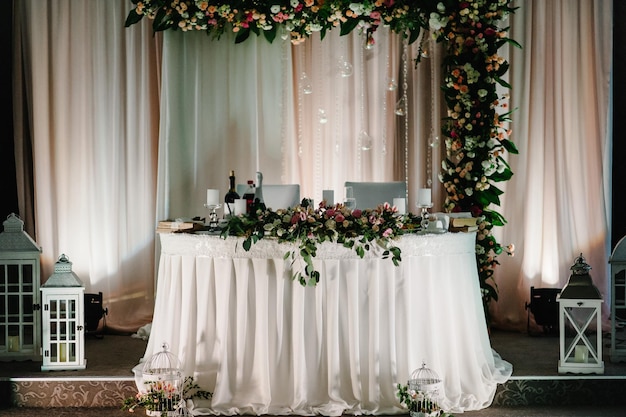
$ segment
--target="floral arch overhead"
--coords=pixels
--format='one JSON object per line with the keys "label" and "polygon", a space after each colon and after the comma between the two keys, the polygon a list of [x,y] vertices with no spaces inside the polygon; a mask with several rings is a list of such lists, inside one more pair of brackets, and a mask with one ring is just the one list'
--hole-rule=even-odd
{"label": "floral arch overhead", "polygon": [[498,255],[512,252],[512,246],[502,246],[491,233],[494,226],[503,226],[507,221],[492,207],[499,204],[503,192],[496,184],[510,179],[513,174],[504,157],[506,152],[516,155],[517,149],[509,137],[510,132],[507,127],[510,112],[506,109],[506,94],[499,93],[499,88],[509,89],[509,84],[502,78],[510,65],[497,51],[507,42],[519,47],[518,43],[507,37],[507,28],[500,26],[514,9],[509,0],[368,0],[357,2],[346,0],[242,0],[235,1],[205,0],[131,0],[134,6],[126,18],[126,27],[137,23],[146,16],[153,21],[153,30],[203,31],[216,40],[226,31],[235,32],[235,43],[243,42],[252,34],[265,37],[271,43],[278,37],[298,45],[316,32],[323,39],[328,30],[339,28],[343,36],[357,30],[365,36],[368,42],[373,42],[377,28],[385,25],[411,43],[418,40],[422,31],[429,31],[434,39],[444,44],[446,52],[443,64],[443,90],[449,114],[442,120],[442,133],[446,139],[446,154],[439,177],[446,193],[445,211],[468,211],[481,218],[476,247],[480,284],[487,315],[489,302],[498,298],[494,275]]}

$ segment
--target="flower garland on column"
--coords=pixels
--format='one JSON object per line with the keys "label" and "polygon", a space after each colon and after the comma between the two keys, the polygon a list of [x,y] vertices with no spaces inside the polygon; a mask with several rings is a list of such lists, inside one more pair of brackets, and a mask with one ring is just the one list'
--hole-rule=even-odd
{"label": "flower garland on column", "polygon": [[447,54],[444,60],[444,81],[442,86],[449,113],[443,121],[442,132],[446,138],[446,158],[442,162],[442,170],[439,177],[446,191],[445,210],[449,212],[469,212],[480,219],[476,248],[479,277],[486,317],[489,322],[489,302],[498,299],[497,285],[494,279],[494,271],[498,263],[497,256],[503,253],[513,254],[514,245],[502,246],[491,233],[494,226],[502,226],[507,222],[502,215],[489,206],[500,204],[500,196],[504,192],[494,184],[509,180],[513,174],[504,156],[505,152],[517,154],[517,147],[509,140],[510,130],[506,128],[510,113],[507,109],[507,94],[499,94],[498,87],[511,88],[502,78],[509,68],[508,62],[498,54],[498,49],[508,42],[519,47],[518,43],[508,38],[506,30],[499,27],[498,23],[514,10],[508,6],[509,1],[468,0],[452,2],[456,7],[448,9],[441,8],[431,14],[430,23],[438,40],[447,42]]}
{"label": "flower garland on column", "polygon": [[153,30],[204,31],[213,38],[219,38],[227,29],[235,33],[235,43],[243,42],[252,34],[265,37],[271,43],[278,36],[296,45],[318,31],[323,40],[327,31],[338,27],[343,36],[356,30],[364,35],[369,45],[374,43],[373,37],[378,27],[385,26],[407,38],[408,43],[416,42],[422,30],[430,30],[437,41],[445,43],[447,52],[444,62],[444,82],[442,86],[449,113],[443,121],[442,133],[446,138],[446,156],[439,177],[446,191],[445,210],[451,212],[468,211],[481,219],[477,236],[476,252],[481,289],[487,317],[489,302],[498,298],[497,286],[493,278],[498,256],[504,252],[512,255],[513,245],[503,247],[492,234],[493,226],[503,226],[507,221],[490,205],[499,205],[502,192],[495,183],[509,180],[513,174],[503,156],[506,152],[517,154],[516,146],[508,139],[510,133],[506,127],[510,113],[506,109],[506,94],[499,94],[498,87],[511,88],[502,78],[510,65],[498,53],[499,48],[508,42],[519,47],[499,25],[515,9],[510,6],[511,0],[367,0],[359,2],[339,0],[130,0],[134,5],[126,18],[127,27],[139,22],[146,16],[153,21]]}

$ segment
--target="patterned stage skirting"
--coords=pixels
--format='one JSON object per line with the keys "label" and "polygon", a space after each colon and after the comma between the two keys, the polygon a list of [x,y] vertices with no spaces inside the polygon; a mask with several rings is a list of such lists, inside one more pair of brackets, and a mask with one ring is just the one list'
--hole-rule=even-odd
{"label": "patterned stage skirting", "polygon": [[[80,379],[74,380],[16,378],[0,380],[0,403],[21,407],[121,407],[124,399],[136,395],[136,385],[133,379],[117,379],[95,380]],[[494,406],[510,407],[534,405],[626,405],[626,377],[607,378],[597,377],[582,377],[578,379],[557,378],[553,379],[534,379],[514,378],[498,387],[493,402]]]}

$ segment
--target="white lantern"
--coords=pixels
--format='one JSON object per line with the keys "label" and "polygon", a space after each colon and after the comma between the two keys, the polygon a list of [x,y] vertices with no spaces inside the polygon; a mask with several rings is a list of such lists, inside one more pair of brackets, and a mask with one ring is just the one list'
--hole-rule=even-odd
{"label": "white lantern", "polygon": [[86,365],[84,354],[84,287],[81,281],[72,271],[72,264],[64,253],[55,264],[54,272],[41,288],[42,302],[43,363],[41,367],[41,371],[58,370],[70,370],[85,369]]}
{"label": "white lantern", "polygon": [[581,253],[571,268],[572,272],[567,285],[561,292],[557,300],[559,304],[560,356],[558,367],[558,373],[589,373],[604,374],[604,366],[602,350],[601,305],[603,300],[598,290],[593,284],[589,272],[590,268]]}
{"label": "white lantern", "polygon": [[39,315],[36,311],[40,308],[38,302],[40,282],[40,259],[41,249],[31,237],[24,232],[24,222],[16,215],[11,213],[3,223],[4,230],[0,235],[0,360],[31,360],[38,361],[41,357],[40,324]]}
{"label": "white lantern", "polygon": [[623,324],[626,323],[626,237],[623,237],[617,244],[613,251],[609,260],[611,267],[611,341],[610,358],[612,362],[617,362],[626,361],[626,346],[623,342],[626,337],[626,329]]}

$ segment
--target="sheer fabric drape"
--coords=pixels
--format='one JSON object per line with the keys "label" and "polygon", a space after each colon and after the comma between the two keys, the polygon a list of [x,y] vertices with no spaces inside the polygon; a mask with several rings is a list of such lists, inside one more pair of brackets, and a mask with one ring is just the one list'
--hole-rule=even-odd
{"label": "sheer fabric drape", "polygon": [[[321,202],[323,189],[334,189],[336,202],[340,200],[344,181],[408,181],[413,190],[426,183],[425,154],[429,151],[413,122],[431,123],[430,94],[422,103],[410,103],[408,116],[398,116],[395,112],[396,103],[406,87],[408,96],[413,97],[418,89],[431,93],[430,80],[413,82],[417,74],[429,70],[413,71],[413,61],[418,45],[413,45],[406,50],[407,80],[402,79],[402,39],[383,29],[376,33],[377,44],[373,49],[364,49],[364,36],[356,34],[340,37],[338,31],[328,33],[322,42],[318,35],[297,46],[278,39],[271,45],[263,38],[252,38],[241,44],[234,44],[233,36],[226,35],[218,41],[211,41],[202,33],[165,33],[159,164],[159,217],[164,218],[204,216],[205,188],[219,188],[223,195],[227,190],[229,170],[234,170],[239,184],[253,178],[256,171],[262,171],[265,184],[296,183],[301,184],[301,195]],[[406,148],[417,153],[407,163]],[[430,169],[431,179],[436,181],[437,170]],[[405,135],[405,120],[411,120]]]}
{"label": "sheer fabric drape", "polygon": [[567,283],[575,257],[582,253],[591,268],[590,274],[604,297],[603,311],[606,319],[609,306],[608,258],[610,254],[610,140],[611,136],[609,115],[612,42],[612,2],[607,0],[588,1],[584,0],[540,1],[517,2],[520,7],[511,18],[511,36],[524,46],[510,51],[511,106],[513,110],[513,137],[520,151],[519,155],[509,158],[515,176],[506,185],[503,201],[503,212],[509,223],[499,231],[505,244],[511,242],[516,246],[514,257],[499,257],[501,263],[496,272],[501,301],[493,304],[493,316],[498,326],[525,330],[527,319],[524,303],[530,300],[530,286],[563,288]]}
{"label": "sheer fabric drape", "polygon": [[[149,27],[123,28],[128,6],[124,1],[25,1],[15,2],[20,55],[15,56],[15,63],[25,63],[18,73],[25,85],[15,91],[24,105],[16,110],[16,120],[25,128],[16,135],[17,149],[25,149],[32,140],[33,182],[35,237],[42,250],[42,282],[52,274],[54,263],[63,252],[73,264],[73,270],[85,284],[86,293],[102,291],[108,311],[107,324],[109,328],[131,331],[151,320],[153,301],[155,198],[156,182],[157,118],[159,83],[155,43]],[[19,209],[30,219],[28,204],[29,195],[25,187],[20,187]],[[26,169],[17,176],[25,178]]]}
{"label": "sheer fabric drape", "polygon": [[[425,42],[430,54],[415,68],[416,44],[407,47],[404,61],[402,40],[379,29],[374,48],[367,51],[359,34],[342,37],[331,31],[322,42],[316,36],[295,47],[277,38],[273,45],[258,37],[235,46],[231,35],[214,42],[201,33],[164,32],[163,67],[148,19],[127,29],[122,26],[131,4],[125,0],[54,1],[16,1],[15,118],[20,213],[43,248],[44,281],[60,253],[67,253],[88,291],[103,291],[110,313],[106,323],[116,328],[129,329],[151,321],[155,262],[155,221],[168,217],[205,216],[205,188],[219,188],[224,194],[229,170],[234,169],[239,183],[251,178],[256,170],[263,171],[266,183],[300,183],[302,195],[320,202],[322,189],[334,188],[338,200],[344,180],[408,180],[409,209],[415,210],[415,190],[432,181],[436,211],[444,198],[437,176],[444,147],[437,122],[446,112],[439,94],[442,50]],[[515,257],[500,256],[496,276],[501,300],[492,307],[497,326],[525,329],[529,286],[564,286],[575,256],[584,253],[596,284],[608,298],[609,162],[609,76],[611,57],[611,0],[557,0],[549,1],[516,1],[517,11],[510,18],[511,36],[524,46],[509,52],[513,135],[521,154],[508,157],[515,176],[503,186],[502,211],[509,224],[496,230],[501,242],[516,244]],[[395,115],[395,105],[403,93],[405,61],[408,117]],[[342,58],[352,64],[352,76],[342,78],[338,65]],[[311,82],[312,94],[302,94],[300,79],[304,71]],[[388,91],[389,78],[394,78],[398,88]],[[32,181],[28,169],[32,144]]]}

